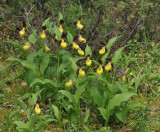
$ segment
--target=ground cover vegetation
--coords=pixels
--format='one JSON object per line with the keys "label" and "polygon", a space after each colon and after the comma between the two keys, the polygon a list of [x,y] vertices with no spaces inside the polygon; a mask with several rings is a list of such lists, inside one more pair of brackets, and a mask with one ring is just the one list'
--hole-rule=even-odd
{"label": "ground cover vegetation", "polygon": [[160,72],[159,67],[160,57],[160,2],[157,0],[153,1],[149,0],[144,1],[142,0],[118,1],[90,0],[60,0],[30,0],[26,1],[12,0],[1,0],[0,15],[0,74],[0,104],[1,102],[0,130],[3,131],[37,132],[42,131],[148,131],[156,131],[160,130],[159,123],[159,112]]}

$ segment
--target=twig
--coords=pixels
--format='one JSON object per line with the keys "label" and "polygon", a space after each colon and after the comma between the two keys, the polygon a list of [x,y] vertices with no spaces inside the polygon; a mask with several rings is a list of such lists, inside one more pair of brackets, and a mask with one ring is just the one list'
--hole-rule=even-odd
{"label": "twig", "polygon": [[[31,5],[31,7],[29,11],[28,12],[26,8],[24,8],[25,12],[25,16],[23,15],[24,18],[28,21],[29,21],[29,15],[32,10],[34,7],[34,5]],[[31,25],[30,23],[29,25],[32,31],[34,30]]]}

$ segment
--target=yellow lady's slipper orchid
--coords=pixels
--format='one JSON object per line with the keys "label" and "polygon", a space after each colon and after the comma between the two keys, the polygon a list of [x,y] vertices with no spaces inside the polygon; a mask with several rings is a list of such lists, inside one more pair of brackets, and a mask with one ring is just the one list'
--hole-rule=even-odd
{"label": "yellow lady's slipper orchid", "polygon": [[61,43],[61,47],[64,48],[68,47],[67,46],[67,43],[62,39]]}
{"label": "yellow lady's slipper orchid", "polygon": [[55,34],[55,39],[58,40],[57,34],[56,36]]}
{"label": "yellow lady's slipper orchid", "polygon": [[99,49],[99,54],[101,54],[101,55],[105,53],[105,45],[100,51]]}
{"label": "yellow lady's slipper orchid", "polygon": [[72,42],[73,46],[75,49],[79,49],[79,45],[78,45],[74,42]]}
{"label": "yellow lady's slipper orchid", "polygon": [[40,114],[41,112],[41,110],[38,104],[36,104],[35,111],[36,114]]}
{"label": "yellow lady's slipper orchid", "polygon": [[101,75],[103,73],[103,69],[101,64],[97,70],[97,73]]}
{"label": "yellow lady's slipper orchid", "polygon": [[79,22],[81,21],[77,21],[77,28],[79,29],[83,29],[83,25]]}
{"label": "yellow lady's slipper orchid", "polygon": [[30,43],[29,42],[24,46],[23,47],[24,50],[28,50],[30,47]]}
{"label": "yellow lady's slipper orchid", "polygon": [[79,36],[78,40],[81,42],[86,43],[86,39],[84,38],[80,35]]}
{"label": "yellow lady's slipper orchid", "polygon": [[109,62],[105,67],[106,72],[107,71],[111,70],[112,66],[113,65]]}
{"label": "yellow lady's slipper orchid", "polygon": [[48,52],[50,51],[50,48],[47,46],[45,46],[45,51]]}
{"label": "yellow lady's slipper orchid", "polygon": [[77,51],[79,55],[83,56],[84,55],[84,51],[83,51],[79,48]]}
{"label": "yellow lady's slipper orchid", "polygon": [[86,61],[86,65],[89,66],[91,66],[92,62],[89,57],[88,57]]}
{"label": "yellow lady's slipper orchid", "polygon": [[80,68],[79,70],[79,74],[82,76],[85,76],[85,71]]}
{"label": "yellow lady's slipper orchid", "polygon": [[25,32],[25,28],[24,28],[20,31],[19,32],[20,36],[24,36]]}
{"label": "yellow lady's slipper orchid", "polygon": [[72,80],[68,81],[70,82],[66,82],[66,86],[69,87],[71,87],[73,84]]}
{"label": "yellow lady's slipper orchid", "polygon": [[63,28],[61,24],[59,27],[60,32],[63,33]]}
{"label": "yellow lady's slipper orchid", "polygon": [[41,38],[44,39],[46,38],[46,35],[44,30],[41,34]]}

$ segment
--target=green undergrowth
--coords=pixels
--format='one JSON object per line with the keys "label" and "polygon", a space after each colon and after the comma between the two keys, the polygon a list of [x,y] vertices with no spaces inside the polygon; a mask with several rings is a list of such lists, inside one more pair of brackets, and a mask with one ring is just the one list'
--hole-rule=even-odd
{"label": "green undergrowth", "polygon": [[19,71],[17,71],[21,68],[17,65],[18,66],[11,64],[12,63],[6,61],[7,55],[5,55],[2,53],[1,52],[0,65],[0,128],[2,128],[4,124],[5,120],[5,116],[9,115],[12,109],[14,109],[14,98],[22,98],[20,97],[28,91],[32,91],[26,87],[25,83],[18,79],[16,79],[16,78],[19,73]]}
{"label": "green undergrowth", "polygon": [[[135,101],[141,102],[141,103],[146,105],[146,108],[142,108],[134,109],[130,114],[128,117],[125,125],[121,124],[112,124],[112,122],[109,122],[109,128],[106,128],[99,124],[101,123],[96,122],[96,114],[95,116],[92,112],[93,115],[89,122],[88,128],[93,131],[99,130],[104,131],[109,129],[112,131],[126,131],[124,130],[133,131],[142,131],[146,132],[151,131],[157,131],[160,129],[159,125],[160,121],[159,122],[160,113],[159,109],[160,103],[159,82],[159,78],[155,78],[151,79],[147,82],[141,84],[138,90],[138,95],[136,98],[132,98],[129,102],[129,103]],[[0,63],[0,67],[1,73],[0,71],[1,87],[1,96],[2,94],[3,98],[1,98],[0,103],[2,104],[0,108],[0,128],[4,131],[3,127],[5,122],[5,116],[9,115],[11,111],[15,110],[14,101],[13,103],[14,98],[21,98],[24,94],[28,92],[32,92],[32,89],[29,89],[21,80],[17,79],[16,78],[19,73],[20,75],[20,72],[21,66],[15,63],[7,62],[6,60],[6,56],[2,55],[3,58],[1,58]],[[55,123],[49,123],[48,125],[42,128],[42,129],[50,131],[65,131],[61,128],[59,128],[59,124]],[[159,73],[159,64],[155,63],[151,72],[152,73]],[[66,126],[65,130],[71,131],[73,129],[75,130],[74,126],[70,125],[70,127]],[[145,61],[146,64],[138,62],[137,61],[139,67],[145,68],[147,62]],[[84,131],[84,127],[80,126],[79,130]],[[23,119],[23,116],[20,118]]]}

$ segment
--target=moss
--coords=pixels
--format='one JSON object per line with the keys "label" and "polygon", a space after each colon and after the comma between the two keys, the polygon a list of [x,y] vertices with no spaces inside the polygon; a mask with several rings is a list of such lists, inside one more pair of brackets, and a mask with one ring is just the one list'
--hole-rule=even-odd
{"label": "moss", "polygon": [[11,111],[10,108],[0,108],[1,109],[0,112],[0,122],[4,122],[5,120],[5,116],[7,116],[10,112]]}

